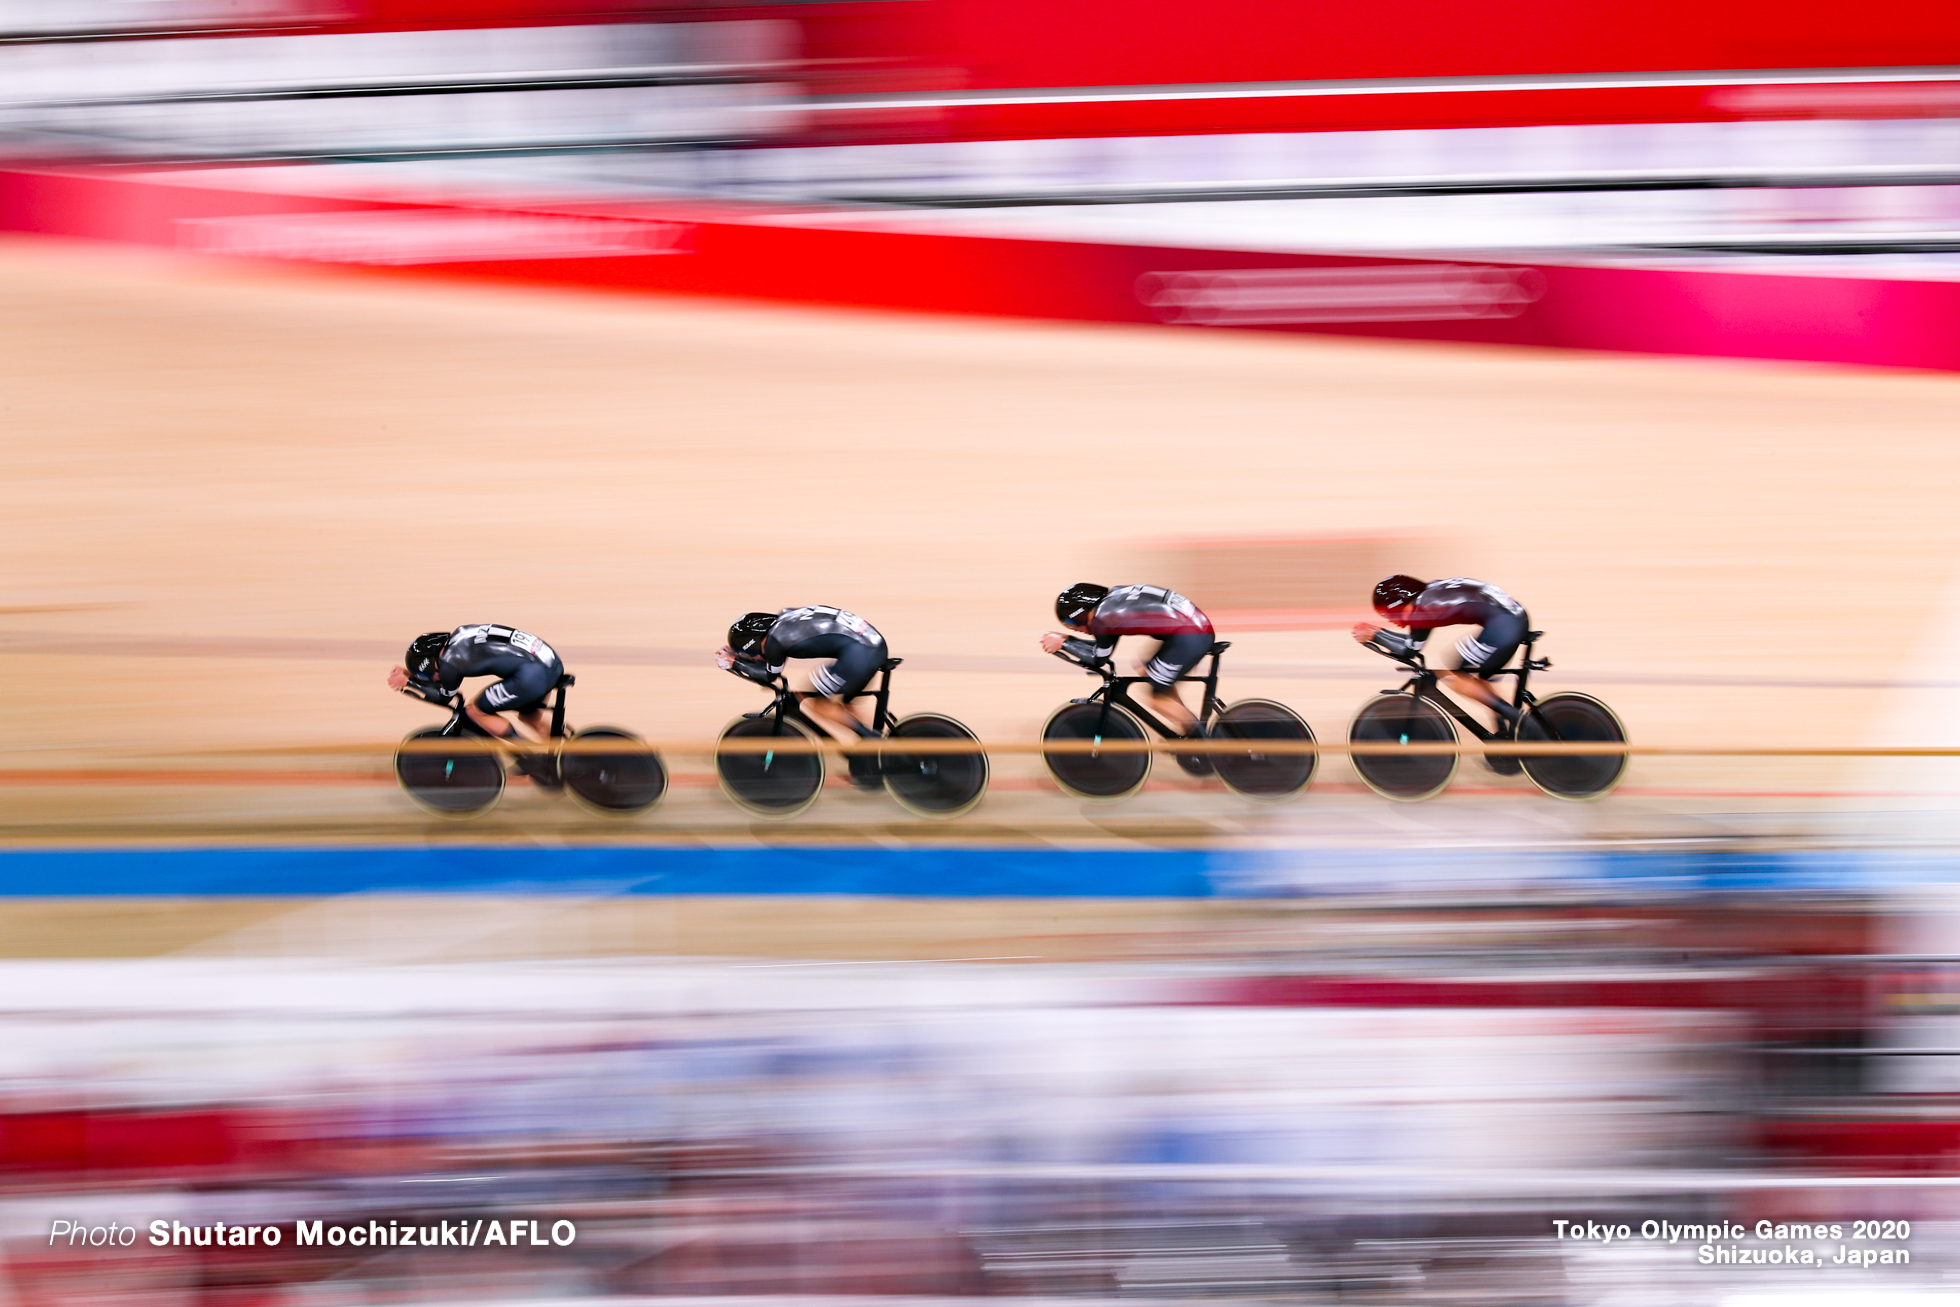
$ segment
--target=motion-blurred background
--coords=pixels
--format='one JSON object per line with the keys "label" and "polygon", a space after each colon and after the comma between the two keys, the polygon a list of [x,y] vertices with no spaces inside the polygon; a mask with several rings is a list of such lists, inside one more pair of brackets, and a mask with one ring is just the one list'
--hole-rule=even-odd
{"label": "motion-blurred background", "polygon": [[[1909,0],[1285,5],[1268,0],[838,0],[740,5],[534,0],[0,0],[0,666],[11,681],[0,792],[0,1286],[7,1302],[278,1305],[743,1295],[772,1307],[965,1298],[1509,1304],[1938,1301],[1954,1292],[1958,803],[1959,469],[1960,15]],[[1078,579],[1176,586],[1231,639],[1224,694],[1282,700],[1332,743],[1393,671],[1348,638],[1376,578],[1480,576],[1523,600],[1553,665],[1536,684],[1598,693],[1644,750],[1611,796],[1565,804],[1469,759],[1441,798],[1392,805],[1329,754],[1305,795],[1255,803],[1161,759],[1142,794],[1114,804],[1068,798],[1027,750],[1047,713],[1090,685],[1036,650],[1055,592]],[[794,820],[757,819],[716,790],[708,745],[760,696],[709,657],[740,613],[806,602],[863,613],[901,655],[894,706],[956,714],[996,750],[986,802],[936,823],[840,783]],[[497,810],[463,823],[420,811],[393,784],[391,742],[438,717],[382,683],[413,634],[481,620],[540,633],[578,676],[572,715],[628,725],[661,747],[674,785],[649,813],[607,820],[516,782]],[[573,1220],[568,1248],[86,1248],[49,1239],[51,1223],[452,1221]],[[1624,1223],[1764,1222],[1910,1221],[1908,1264],[1820,1270],[1699,1265],[1694,1243],[1561,1241],[1554,1219]]]}

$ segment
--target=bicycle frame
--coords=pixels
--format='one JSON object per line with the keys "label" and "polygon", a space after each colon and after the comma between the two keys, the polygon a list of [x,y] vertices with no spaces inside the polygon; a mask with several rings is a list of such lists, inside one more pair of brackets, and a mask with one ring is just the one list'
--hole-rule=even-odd
{"label": "bicycle frame", "polygon": [[[1113,705],[1124,707],[1165,740],[1185,739],[1183,734],[1162,722],[1133,698],[1128,691],[1129,686],[1149,681],[1147,676],[1119,676],[1110,667],[1092,665],[1059,650],[1055,656],[1103,679],[1103,686],[1085,698],[1073,699],[1074,704],[1102,703],[1104,711],[1098,723],[1098,734],[1102,733],[1107,725],[1109,707]],[[1198,734],[1202,736],[1221,706],[1217,693],[1221,655],[1232,643],[1228,641],[1216,641],[1207,652],[1210,662],[1209,671],[1202,676],[1188,674],[1177,678],[1175,683],[1192,682],[1205,685],[1203,699],[1197,714]]]}
{"label": "bicycle frame", "polygon": [[[830,740],[830,734],[801,711],[801,700],[815,695],[811,692],[791,690],[786,677],[779,673],[766,685],[774,694],[773,702],[762,711],[742,714],[747,719],[774,718],[776,735],[782,733],[782,721],[790,715],[798,719],[817,732],[819,739]],[[869,695],[876,700],[871,727],[878,735],[888,734],[893,719],[889,711],[890,677],[893,670],[902,663],[903,658],[889,658],[878,667],[876,686],[870,685],[843,700],[846,704]]]}
{"label": "bicycle frame", "polygon": [[[459,692],[448,701],[452,719],[443,728],[444,735],[469,735],[489,739],[499,739],[506,743],[522,743],[521,740],[492,736],[472,719],[466,710],[467,698]],[[550,739],[557,740],[565,737],[566,690],[577,680],[572,674],[563,674],[554,684],[550,707],[551,714]]]}
{"label": "bicycle frame", "polygon": [[[1410,678],[1397,688],[1378,692],[1380,696],[1407,693],[1436,705],[1484,744],[1512,739],[1512,723],[1503,723],[1497,731],[1486,729],[1450,697],[1443,693],[1438,686],[1439,671],[1427,667],[1420,651],[1402,655],[1384,655],[1410,669]],[[1492,674],[1490,680],[1504,675],[1515,678],[1514,693],[1509,705],[1521,712],[1538,701],[1528,690],[1530,673],[1551,667],[1550,659],[1533,659],[1532,654],[1536,640],[1543,632],[1529,632],[1522,644],[1522,658],[1519,666],[1502,669]]]}

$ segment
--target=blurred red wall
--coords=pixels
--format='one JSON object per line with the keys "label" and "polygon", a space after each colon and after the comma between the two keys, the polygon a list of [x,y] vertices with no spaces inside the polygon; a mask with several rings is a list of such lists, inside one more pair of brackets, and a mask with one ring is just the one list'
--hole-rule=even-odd
{"label": "blurred red wall", "polygon": [[937,13],[941,59],[966,68],[972,86],[997,88],[1631,71],[1944,65],[1960,63],[1960,5],[1927,0],[1881,0],[1855,5],[1838,0],[1501,0],[1375,0],[1369,3],[1292,3],[1276,0],[894,0],[928,6]]}
{"label": "blurred red wall", "polygon": [[555,22],[775,17],[801,22],[819,54],[880,59],[898,55],[955,75],[969,89],[1629,71],[1898,67],[1960,64],[1960,6],[1935,0],[1880,0],[1856,5],[1840,0],[1520,0],[1374,0],[1370,3],[1302,3],[1286,0],[837,0],[831,3],[731,4],[634,0],[360,0],[350,11],[353,27],[443,28]]}

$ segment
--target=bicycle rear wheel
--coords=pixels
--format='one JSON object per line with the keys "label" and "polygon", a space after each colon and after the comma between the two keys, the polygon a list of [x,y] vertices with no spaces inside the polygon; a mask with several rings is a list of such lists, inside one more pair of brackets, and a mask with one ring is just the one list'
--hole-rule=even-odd
{"label": "bicycle rear wheel", "polygon": [[560,755],[559,765],[564,784],[577,800],[598,811],[614,815],[641,811],[660,799],[668,783],[664,767],[657,754],[634,734],[617,728],[595,727],[575,732]]}
{"label": "bicycle rear wheel", "polygon": [[[409,733],[393,759],[398,782],[412,799],[427,810],[444,816],[467,817],[486,811],[501,798],[506,781],[502,759],[483,742],[473,738],[449,736],[443,727],[428,727]],[[463,746],[453,752],[440,748],[445,741]]]}
{"label": "bicycle rear wheel", "polygon": [[[983,797],[990,776],[987,756],[979,750],[977,737],[961,723],[942,714],[920,713],[906,717],[893,725],[879,760],[888,792],[902,807],[924,817],[949,818],[971,810]],[[971,742],[976,747],[970,752],[948,750],[907,753],[893,747],[893,741],[918,740]]]}
{"label": "bicycle rear wheel", "polygon": [[777,817],[790,816],[807,808],[819,796],[825,777],[824,757],[817,750],[815,736],[798,722],[780,719],[773,713],[764,717],[738,719],[722,733],[721,740],[775,737],[782,742],[782,749],[728,751],[717,749],[715,763],[723,790],[736,804],[761,815]]}
{"label": "bicycle rear wheel", "polygon": [[[1227,787],[1242,795],[1261,798],[1281,798],[1297,793],[1310,783],[1316,768],[1317,756],[1310,752],[1261,752],[1256,747],[1245,752],[1221,752],[1211,755],[1216,771]],[[1315,737],[1306,722],[1285,705],[1262,699],[1247,699],[1232,704],[1220,712],[1208,731],[1211,739],[1286,742],[1292,744],[1312,743]]]}
{"label": "bicycle rear wheel", "polygon": [[[1602,701],[1583,693],[1561,692],[1534,703],[1518,725],[1517,738],[1520,742],[1626,743],[1626,732],[1616,715]],[[1625,753],[1556,756],[1544,755],[1521,757],[1524,773],[1544,792],[1555,797],[1578,800],[1600,797],[1623,778],[1628,759]]]}
{"label": "bicycle rear wheel", "polygon": [[[1350,744],[1457,744],[1457,733],[1450,719],[1432,704],[1409,693],[1398,692],[1371,699],[1357,714],[1349,730]],[[1363,781],[1378,794],[1399,801],[1416,801],[1432,797],[1446,787],[1457,770],[1459,755],[1454,752],[1443,754],[1356,753],[1351,762]]]}
{"label": "bicycle rear wheel", "polygon": [[1054,712],[1043,727],[1043,742],[1093,744],[1092,749],[1044,750],[1044,761],[1064,791],[1082,798],[1121,798],[1142,789],[1150,771],[1152,755],[1145,750],[1102,751],[1105,741],[1129,745],[1142,743],[1146,738],[1144,728],[1132,714],[1117,706],[1098,703],[1070,703]]}

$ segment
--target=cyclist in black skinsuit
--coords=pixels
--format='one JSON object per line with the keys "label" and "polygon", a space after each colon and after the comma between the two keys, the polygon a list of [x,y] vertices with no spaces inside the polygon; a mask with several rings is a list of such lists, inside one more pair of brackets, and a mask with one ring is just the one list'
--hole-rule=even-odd
{"label": "cyclist in black skinsuit", "polygon": [[[811,673],[812,693],[803,696],[800,706],[805,716],[846,746],[880,737],[846,702],[861,691],[890,655],[884,637],[860,616],[835,607],[815,605],[781,610],[778,614],[751,612],[730,627],[727,645],[716,652],[717,664],[724,669],[766,686],[791,659],[830,659]],[[846,752],[852,783],[863,790],[881,787],[876,753]]]}
{"label": "cyclist in black skinsuit", "polygon": [[1530,622],[1525,608],[1507,593],[1487,583],[1463,577],[1426,582],[1404,574],[1385,579],[1374,588],[1373,607],[1383,618],[1412,632],[1407,636],[1363,622],[1352,631],[1356,640],[1393,654],[1421,651],[1432,629],[1453,625],[1478,625],[1481,630],[1457,642],[1458,668],[1440,674],[1443,684],[1463,697],[1490,708],[1506,724],[1514,726],[1520,713],[1504,701],[1488,679],[1506,665],[1521,644]]}
{"label": "cyclist in black skinsuit", "polygon": [[[500,714],[513,711],[540,743],[550,741],[550,721],[541,704],[564,673],[563,663],[552,647],[534,635],[504,625],[476,624],[457,627],[453,632],[430,632],[416,638],[407,649],[406,665],[392,668],[387,681],[391,689],[446,706],[467,678],[490,676],[501,678],[464,705],[466,714],[484,733],[518,747],[528,743],[515,725]],[[517,767],[540,785],[555,785],[555,769],[533,769],[528,750],[518,752]]]}
{"label": "cyclist in black skinsuit", "polygon": [[1092,639],[1073,638],[1054,631],[1041,637],[1041,648],[1050,654],[1063,650],[1085,663],[1101,663],[1111,659],[1118,639],[1127,635],[1154,637],[1161,642],[1153,658],[1138,669],[1149,678],[1151,705],[1188,737],[1196,730],[1196,718],[1180,699],[1176,684],[1209,651],[1216,638],[1210,619],[1187,598],[1164,587],[1132,584],[1111,588],[1080,582],[1058,595],[1055,610],[1059,621]]}

